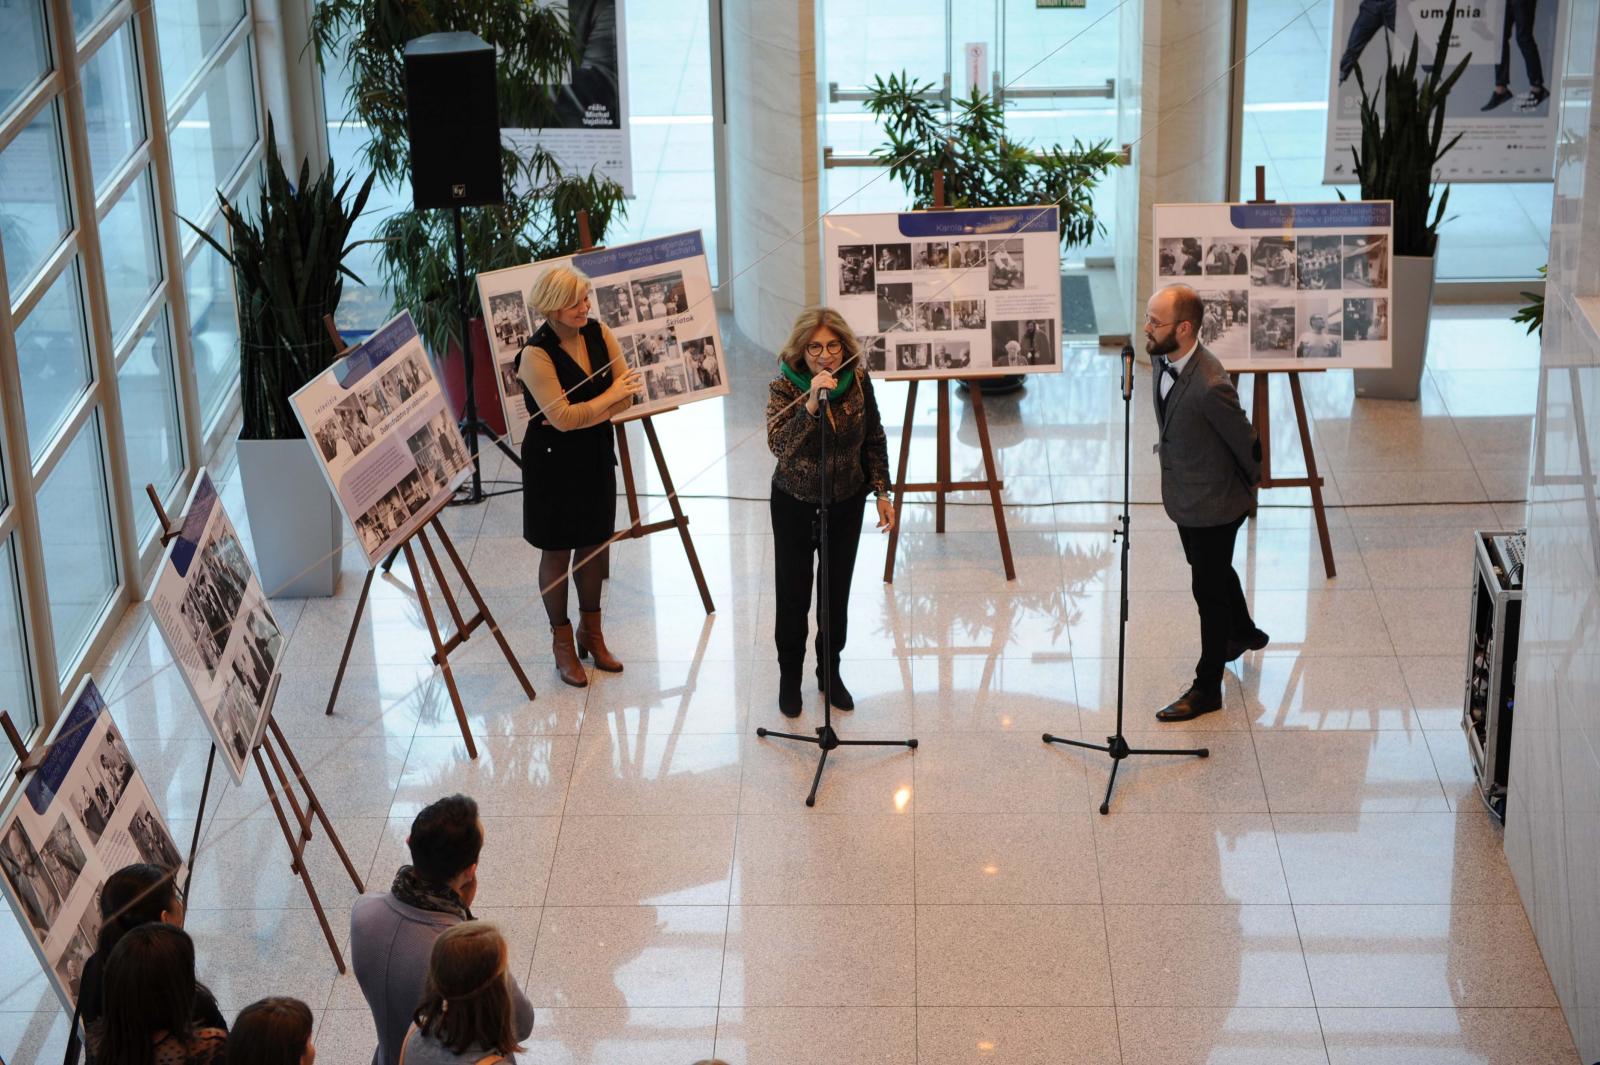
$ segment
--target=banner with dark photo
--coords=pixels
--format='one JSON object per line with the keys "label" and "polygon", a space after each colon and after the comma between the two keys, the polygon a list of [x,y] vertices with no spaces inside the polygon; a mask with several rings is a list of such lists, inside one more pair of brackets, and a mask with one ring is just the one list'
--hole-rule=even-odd
{"label": "banner with dark photo", "polygon": [[184,880],[183,856],[128,751],[92,678],[84,679],[44,742],[49,750],[38,769],[26,776],[0,818],[0,886],[49,982],[68,1014],[73,1011],[85,962],[93,951],[99,926],[98,896],[109,875],[129,863],[147,861],[176,870],[176,881]]}
{"label": "banner with dark photo", "polygon": [[[152,617],[235,783],[242,783],[253,752],[268,725],[271,678],[278,669],[285,639],[256,573],[239,544],[237,533],[207,469],[201,468],[180,516],[177,534],[167,546],[147,600]],[[416,389],[418,381],[396,379],[395,389]]]}
{"label": "banner with dark photo", "polygon": [[1361,92],[1355,73],[1358,66],[1367,89],[1381,102],[1383,76],[1391,53],[1400,62],[1417,38],[1420,66],[1442,61],[1448,72],[1468,56],[1468,66],[1446,99],[1443,141],[1461,138],[1442,161],[1436,179],[1451,182],[1549,181],[1553,175],[1558,120],[1549,83],[1559,59],[1558,47],[1565,38],[1567,0],[1480,0],[1456,4],[1452,37],[1442,58],[1433,55],[1450,5],[1442,0],[1333,0],[1332,9],[1332,48],[1323,181],[1330,183],[1356,183],[1351,146],[1359,143]]}
{"label": "banner with dark photo", "polygon": [[564,174],[585,178],[592,172],[616,181],[630,197],[633,193],[630,138],[627,117],[627,58],[624,28],[624,0],[541,0],[542,4],[563,11],[575,41],[576,55],[566,78],[554,87],[554,120],[545,128],[503,128],[501,137],[506,146],[526,159],[535,144],[554,157]]}

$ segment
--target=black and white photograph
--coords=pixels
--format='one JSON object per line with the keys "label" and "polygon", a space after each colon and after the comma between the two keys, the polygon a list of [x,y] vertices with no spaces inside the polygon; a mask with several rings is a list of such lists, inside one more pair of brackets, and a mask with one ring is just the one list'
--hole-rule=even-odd
{"label": "black and white photograph", "polygon": [[959,329],[982,329],[986,327],[987,321],[986,313],[988,301],[981,299],[952,301],[952,311],[955,321],[955,327]]}
{"label": "black and white photograph", "polygon": [[969,368],[971,361],[971,345],[969,341],[942,340],[931,343],[933,366],[937,369],[959,370]]}
{"label": "black and white photograph", "polygon": [[952,328],[951,306],[949,301],[929,301],[915,304],[915,321],[917,331],[943,331]]}
{"label": "black and white photograph", "polygon": [[1289,300],[1257,299],[1254,304],[1249,325],[1251,337],[1251,358],[1294,358],[1295,324],[1295,303]]}
{"label": "black and white photograph", "polygon": [[1164,277],[1201,276],[1203,251],[1199,238],[1186,236],[1182,237],[1163,237],[1158,242],[1158,275]]}
{"label": "black and white photograph", "polygon": [[225,687],[216,707],[214,719],[218,734],[222,736],[231,753],[230,757],[236,763],[243,763],[249,756],[257,714],[254,704],[242,682],[236,679]]}
{"label": "black and white photograph", "polygon": [[635,324],[638,319],[634,307],[632,291],[627,284],[595,286],[595,308],[599,318],[609,327],[614,330]]}
{"label": "black and white photograph", "polygon": [[876,286],[877,296],[878,332],[894,331],[907,332],[914,328],[913,309],[913,285],[909,282],[881,284]]}
{"label": "black and white photograph", "polygon": [[895,369],[899,371],[912,371],[929,369],[931,365],[931,353],[929,343],[896,343],[895,348]]}
{"label": "black and white photograph", "polygon": [[655,366],[645,371],[645,383],[647,394],[651,401],[656,401],[683,396],[688,390],[682,365],[676,364]]}
{"label": "black and white photograph", "polygon": [[1304,291],[1338,290],[1341,286],[1342,271],[1341,238],[1337,235],[1301,235],[1296,240],[1297,263],[1297,287]]}
{"label": "black and white photograph", "polygon": [[1249,251],[1247,243],[1243,239],[1229,238],[1213,238],[1207,242],[1204,259],[1203,268],[1205,276],[1237,275],[1242,276],[1249,274]]}
{"label": "black and white photograph", "polygon": [[1218,358],[1230,357],[1248,358],[1250,349],[1249,328],[1249,291],[1244,289],[1200,291],[1204,307],[1199,340]]}
{"label": "black and white photograph", "polygon": [[1026,286],[1024,241],[1021,237],[987,241],[988,287],[991,291],[1020,290]]}
{"label": "black and white photograph", "polygon": [[1388,237],[1381,234],[1367,234],[1342,237],[1344,289],[1386,290],[1389,286],[1388,265]]}
{"label": "black and white photograph", "polygon": [[59,817],[40,850],[40,857],[60,900],[64,901],[68,899],[87,863],[87,858],[66,817],[63,813]]}
{"label": "black and white photograph", "polygon": [[890,243],[876,245],[875,266],[879,272],[890,272],[907,271],[912,269],[912,253],[910,243]]}
{"label": "black and white photograph", "polygon": [[918,241],[912,243],[913,269],[918,271],[947,269],[949,265],[949,246],[947,242],[939,241]]}
{"label": "black and white photograph", "polygon": [[353,524],[369,554],[375,551],[409,520],[410,515],[399,485],[396,485],[363,513],[356,518]]}
{"label": "black and white photograph", "polygon": [[261,652],[260,642],[247,631],[241,634],[239,653],[235,655],[231,664],[231,672],[234,679],[242,685],[247,695],[255,705],[260,705],[265,699],[272,675],[272,664]]}
{"label": "black and white photograph", "polygon": [[179,613],[208,676],[213,677],[226,645],[252,571],[237,539],[230,531],[207,542],[191,562],[191,577],[188,591],[179,607]]}
{"label": "black and white photograph", "polygon": [[116,801],[104,787],[97,783],[91,783],[80,786],[69,796],[69,802],[77,819],[84,827],[90,838],[91,845],[97,847],[114,811]]}
{"label": "black and white photograph", "polygon": [[869,244],[852,244],[839,247],[836,252],[839,263],[839,295],[844,296],[873,293],[875,283],[874,248]]}
{"label": "black and white photograph", "polygon": [[1295,356],[1300,359],[1313,360],[1326,360],[1337,359],[1341,352],[1342,322],[1342,302],[1337,296],[1330,299],[1302,299],[1297,306],[1297,335],[1295,345]]}
{"label": "black and white photograph", "polygon": [[869,373],[882,373],[887,367],[887,340],[883,334],[869,334],[859,338],[861,348],[859,358]]}
{"label": "black and white photograph", "polygon": [[59,912],[61,903],[37,853],[20,822],[14,822],[0,840],[0,868],[39,938],[44,939]]}
{"label": "black and white photograph", "polygon": [[442,490],[448,485],[451,472],[446,464],[437,434],[432,425],[426,425],[407,438],[407,447],[430,495]]}
{"label": "black and white photograph", "polygon": [[1292,239],[1280,236],[1252,237],[1250,275],[1252,288],[1263,289],[1293,289],[1295,285],[1295,247]]}
{"label": "black and white photograph", "polygon": [[325,462],[330,462],[338,457],[340,441],[336,420],[331,420],[319,426],[313,434]]}
{"label": "black and white photograph", "polygon": [[78,995],[85,967],[94,950],[93,940],[87,939],[81,930],[76,930],[54,966],[54,970],[60,983],[67,988],[75,1000]]}
{"label": "black and white photograph", "polygon": [[1343,299],[1342,323],[1342,339],[1348,342],[1373,341],[1386,341],[1390,339],[1388,328],[1388,299],[1384,297],[1352,298]]}
{"label": "black and white photograph", "polygon": [[982,239],[972,239],[967,241],[951,242],[949,254],[949,264],[951,269],[972,269],[986,265],[986,245]]}
{"label": "black and white photograph", "polygon": [[995,321],[990,324],[991,341],[995,366],[1020,368],[1052,365],[1056,363],[1056,341],[1054,335],[1054,323],[1047,319],[1027,319],[1014,321]]}
{"label": "black and white photograph", "polygon": [[417,394],[431,378],[415,355],[408,355],[382,374],[377,386],[391,410],[399,410]]}
{"label": "black and white photograph", "polygon": [[499,368],[502,393],[507,396],[516,396],[521,394],[521,384],[517,374],[516,362],[511,361],[500,363]]}
{"label": "black and white photograph", "polygon": [[491,330],[497,350],[507,354],[518,351],[524,346],[533,332],[523,295],[518,290],[490,296],[488,301]]}
{"label": "black and white photograph", "polygon": [[[357,456],[374,441],[374,434],[368,420],[366,404],[361,394],[357,393],[339,400],[334,406],[332,423],[336,423],[343,446],[343,457],[347,459]],[[337,453],[330,462],[338,460]]]}
{"label": "black and white photograph", "polygon": [[631,294],[638,321],[658,321],[688,311],[688,301],[682,273],[675,271],[631,282]]}
{"label": "black and white photograph", "polygon": [[135,811],[129,825],[129,832],[144,862],[166,869],[177,869],[183,862],[178,850],[159,817],[154,814],[149,806],[142,803]]}
{"label": "black and white photograph", "polygon": [[714,337],[705,337],[684,341],[682,345],[689,386],[693,392],[718,387],[722,382],[722,373]]}
{"label": "black and white photograph", "polygon": [[635,335],[637,355],[640,368],[651,368],[666,363],[677,362],[680,358],[680,350],[675,328],[667,326],[646,331]]}

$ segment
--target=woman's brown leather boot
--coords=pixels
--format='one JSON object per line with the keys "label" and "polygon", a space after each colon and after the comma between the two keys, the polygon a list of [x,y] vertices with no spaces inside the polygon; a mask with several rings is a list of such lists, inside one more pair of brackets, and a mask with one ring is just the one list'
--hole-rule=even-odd
{"label": "woman's brown leather boot", "polygon": [[587,687],[588,679],[585,669],[580,662],[574,640],[574,631],[571,623],[567,622],[559,626],[552,626],[554,661],[560,677],[568,686]]}
{"label": "woman's brown leather boot", "polygon": [[579,656],[592,655],[595,666],[603,671],[618,673],[623,671],[623,664],[611,654],[605,643],[601,625],[601,611],[580,611],[580,620],[576,633],[576,640]]}

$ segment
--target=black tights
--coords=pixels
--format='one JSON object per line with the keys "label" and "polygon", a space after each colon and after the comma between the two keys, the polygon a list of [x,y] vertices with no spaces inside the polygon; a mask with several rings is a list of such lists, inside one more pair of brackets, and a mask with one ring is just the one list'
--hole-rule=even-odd
{"label": "black tights", "polygon": [[[568,573],[572,566],[574,550],[542,550],[538,574],[542,598],[551,626],[558,627],[568,623]],[[580,611],[595,612],[600,610],[603,574],[602,570],[603,546],[576,549],[578,568],[572,575],[572,582],[577,586]]]}

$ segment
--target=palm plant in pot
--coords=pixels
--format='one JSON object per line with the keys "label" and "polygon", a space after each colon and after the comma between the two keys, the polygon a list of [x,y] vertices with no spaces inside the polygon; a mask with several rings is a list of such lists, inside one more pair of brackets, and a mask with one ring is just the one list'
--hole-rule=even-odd
{"label": "palm plant in pot", "polygon": [[1471,61],[1468,55],[1446,74],[1443,61],[1452,37],[1456,8],[1452,3],[1442,25],[1432,64],[1419,70],[1419,41],[1414,35],[1408,54],[1398,63],[1391,51],[1382,83],[1376,91],[1369,92],[1359,64],[1354,70],[1361,95],[1359,146],[1350,146],[1363,200],[1393,201],[1393,257],[1391,329],[1392,368],[1388,370],[1357,370],[1354,377],[1358,396],[1414,400],[1419,396],[1433,291],[1438,234],[1449,199],[1449,187],[1435,184],[1439,162],[1455,145],[1462,134],[1444,140],[1446,98]]}
{"label": "palm plant in pot", "polygon": [[350,177],[338,184],[332,165],[314,179],[306,160],[292,183],[282,164],[270,115],[266,134],[266,160],[256,218],[248,217],[218,192],[232,248],[184,220],[233,267],[241,352],[242,423],[237,455],[260,577],[269,594],[293,596],[331,595],[338,575],[342,519],[288,398],[337,359],[341,349],[324,327],[323,317],[337,310],[345,277],[356,279],[343,263],[354,246],[350,233],[369,196],[373,179],[369,176],[352,197]]}

